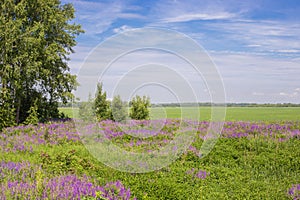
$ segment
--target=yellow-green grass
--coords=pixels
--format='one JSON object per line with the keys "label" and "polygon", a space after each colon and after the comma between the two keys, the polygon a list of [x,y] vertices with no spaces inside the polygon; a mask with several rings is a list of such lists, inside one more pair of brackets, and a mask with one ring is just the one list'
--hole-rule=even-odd
{"label": "yellow-green grass", "polygon": [[66,116],[72,118],[76,118],[78,116],[79,110],[78,108],[66,107],[60,107],[59,110],[60,112],[65,114]]}
{"label": "yellow-green grass", "polygon": [[[226,121],[279,121],[283,120],[288,121],[300,121],[300,107],[229,107],[225,108],[226,112],[226,118],[225,116]],[[210,120],[211,116],[212,108],[210,107],[187,107],[179,108],[169,107],[164,109],[166,109],[167,117],[170,118],[188,118],[195,119],[200,118],[200,120]],[[155,110],[159,110],[162,108],[153,108],[152,112],[158,112]],[[217,110],[221,108],[216,107]]]}
{"label": "yellow-green grass", "polygon": [[[226,121],[300,121],[300,107],[226,107]],[[184,118],[206,120],[211,120],[211,107],[164,107],[166,108],[160,107],[156,107],[151,109],[151,115],[153,119],[166,118]],[[78,108],[60,108],[61,113],[62,112],[71,118],[78,117]]]}

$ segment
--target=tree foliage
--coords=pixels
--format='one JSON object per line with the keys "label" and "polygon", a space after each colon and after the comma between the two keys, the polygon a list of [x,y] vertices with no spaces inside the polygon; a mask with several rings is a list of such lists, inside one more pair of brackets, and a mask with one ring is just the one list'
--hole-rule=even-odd
{"label": "tree foliage", "polygon": [[112,114],[110,107],[110,103],[107,100],[107,96],[105,91],[103,91],[102,84],[103,83],[98,83],[97,86],[97,90],[95,96],[94,105],[94,109],[95,115],[98,121],[109,119],[113,119]]}
{"label": "tree foliage", "polygon": [[141,120],[145,119],[149,119],[149,117],[150,113],[149,108],[151,104],[150,103],[150,98],[145,96],[141,97],[137,95],[137,96],[132,99],[130,103],[131,108],[130,109],[130,116],[132,119]]}
{"label": "tree foliage", "polygon": [[12,100],[9,95],[6,89],[2,89],[0,92],[0,130],[1,130],[5,127],[16,125],[15,124],[14,109],[11,102]]}
{"label": "tree foliage", "polygon": [[[44,121],[53,118],[59,117],[58,106],[58,102],[61,101],[65,103],[74,97],[71,92],[75,89],[77,84],[75,76],[70,74],[67,62],[70,54],[74,52],[73,48],[76,44],[75,37],[83,31],[80,26],[69,22],[74,18],[74,7],[70,4],[66,4],[62,5],[59,0],[6,0],[0,2],[0,71],[1,91],[5,90],[12,100],[8,100],[2,97],[1,102],[9,103],[10,112],[13,112],[16,123],[21,123],[28,117],[30,108],[33,106],[36,99],[40,121]],[[1,107],[1,113],[9,110],[4,111],[4,107]]]}
{"label": "tree foliage", "polygon": [[81,102],[81,103],[79,107],[79,116],[81,120],[86,121],[94,121],[95,116],[94,113],[94,102],[91,96],[91,94],[89,94],[88,101],[86,102]]}
{"label": "tree foliage", "polygon": [[35,104],[31,106],[29,111],[28,112],[29,116],[26,119],[24,123],[25,124],[27,125],[32,124],[34,125],[38,124],[39,120],[38,115],[38,111],[37,113],[38,109],[37,102],[36,100],[34,103]]}
{"label": "tree foliage", "polygon": [[127,117],[126,104],[127,103],[123,102],[120,96],[121,95],[117,95],[116,97],[115,95],[112,101],[111,108],[114,121],[120,122],[125,121]]}

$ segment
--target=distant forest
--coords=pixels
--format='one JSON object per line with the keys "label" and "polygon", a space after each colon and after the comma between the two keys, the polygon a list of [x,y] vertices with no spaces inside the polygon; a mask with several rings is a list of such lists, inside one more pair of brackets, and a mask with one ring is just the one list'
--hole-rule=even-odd
{"label": "distant forest", "polygon": [[[284,103],[279,103],[275,104],[267,103],[262,104],[254,103],[226,103],[225,105],[228,107],[300,107],[300,104]],[[190,107],[203,106],[201,107],[210,106],[224,106],[224,104],[216,104],[210,103],[206,102],[208,103],[166,103],[156,104],[152,104],[152,107],[160,107],[158,106],[167,107]]]}

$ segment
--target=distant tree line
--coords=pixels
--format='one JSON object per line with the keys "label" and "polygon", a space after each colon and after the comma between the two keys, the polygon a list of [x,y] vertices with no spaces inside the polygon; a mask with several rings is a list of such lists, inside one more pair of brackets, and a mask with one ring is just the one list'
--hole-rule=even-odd
{"label": "distant tree line", "polygon": [[159,103],[153,104],[150,106],[155,107],[193,107],[200,106],[204,107],[217,106],[224,106],[224,105],[228,107],[300,107],[300,104],[286,103],[279,103],[275,104],[269,103],[265,103],[261,104],[257,103],[234,103],[218,104],[205,102],[203,103],[183,102],[185,103]]}

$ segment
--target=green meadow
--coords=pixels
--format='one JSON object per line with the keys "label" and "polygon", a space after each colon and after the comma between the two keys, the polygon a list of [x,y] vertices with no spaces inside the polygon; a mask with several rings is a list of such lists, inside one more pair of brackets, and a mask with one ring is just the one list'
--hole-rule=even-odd
{"label": "green meadow", "polygon": [[[182,154],[168,166],[146,173],[136,173],[122,172],[101,162],[91,155],[78,135],[73,122],[69,121],[17,127],[5,129],[0,136],[0,170],[1,174],[0,185],[2,192],[0,199],[61,199],[106,200],[113,199],[118,200],[131,199],[147,200],[168,199],[196,200],[235,199],[255,200],[266,199],[274,200],[291,199],[299,199],[300,169],[300,126],[299,121],[274,123],[266,122],[226,122],[221,136],[209,154],[202,158],[199,151],[203,143],[202,134],[206,133],[206,123],[201,121],[198,135],[186,152]],[[161,147],[164,142],[170,143],[178,125],[178,120],[168,122],[156,136],[145,138],[137,138],[126,135],[118,135],[120,131],[117,124],[107,121],[102,122],[102,126],[108,130],[107,134],[111,134],[111,142],[129,151],[140,152],[147,152],[149,148]],[[248,119],[254,119],[255,112],[250,116],[239,113],[234,119],[239,120],[248,116]],[[277,116],[269,119],[276,120],[281,118]],[[97,193],[91,193],[94,189]],[[288,119],[298,119],[294,117]]]}
{"label": "green meadow", "polygon": [[[43,124],[11,127],[4,129],[0,135],[0,187],[2,191],[0,199],[64,199],[105,200],[113,199],[120,200],[125,200],[189,199],[193,200],[238,199],[252,200],[269,199],[300,199],[300,122],[300,107],[227,107],[226,112],[226,121],[223,127],[222,133],[207,156],[202,156],[202,149],[208,129],[208,122],[211,117],[211,107],[185,107],[181,108],[171,107],[156,107],[151,109],[151,119],[168,118],[172,120],[154,120],[149,126],[140,121],[141,125],[132,124],[128,126],[129,130],[139,130],[143,133],[156,132],[152,137],[135,137],[128,134],[117,123],[110,121],[103,121],[99,123],[110,142],[129,152],[142,153],[148,153],[162,148],[167,144],[172,144],[173,139],[182,125],[186,128],[196,127],[196,136],[188,148],[183,152],[169,165],[147,173],[127,172],[120,171],[106,163],[99,160],[89,152],[74,121],[58,122],[51,122]],[[60,111],[72,118],[77,118],[79,109],[66,108],[60,108]],[[182,118],[183,122],[187,119],[199,120],[198,124],[188,120],[184,123],[175,118]],[[118,163],[121,158],[107,157],[108,160],[114,159]],[[158,121],[162,126],[155,126]],[[84,130],[91,130],[88,125]],[[101,135],[98,131],[97,137]]]}
{"label": "green meadow", "polygon": [[[226,115],[225,120],[228,121],[300,121],[300,107],[226,107]],[[185,118],[205,120],[210,120],[212,111],[211,107],[164,107],[166,108],[160,107],[156,107],[151,109],[151,115],[153,119],[166,118]],[[73,109],[68,107],[66,108],[60,108],[61,113],[62,112],[71,118],[78,116],[78,108]],[[215,108],[218,109],[218,107]]]}

